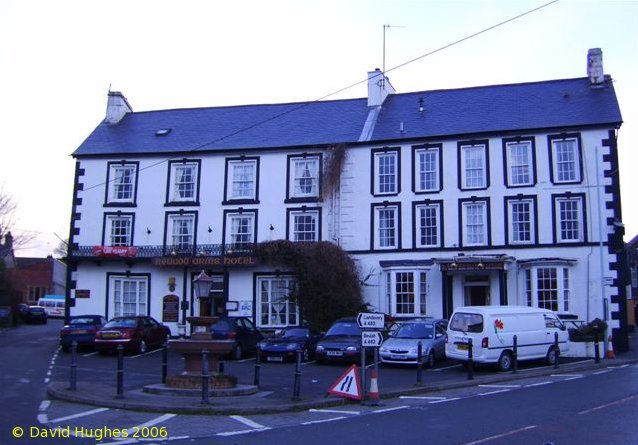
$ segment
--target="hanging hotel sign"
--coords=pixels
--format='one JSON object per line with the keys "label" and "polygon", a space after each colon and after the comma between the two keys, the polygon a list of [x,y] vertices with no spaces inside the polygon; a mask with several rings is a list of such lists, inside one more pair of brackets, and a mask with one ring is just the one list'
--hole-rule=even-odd
{"label": "hanging hotel sign", "polygon": [[186,267],[204,267],[208,268],[221,267],[249,267],[259,265],[259,260],[253,256],[241,256],[233,255],[231,256],[199,257],[156,257],[152,259],[152,265],[160,267],[177,267],[181,266]]}
{"label": "hanging hotel sign", "polygon": [[130,246],[98,246],[92,246],[92,253],[94,256],[113,257],[137,257],[137,248]]}

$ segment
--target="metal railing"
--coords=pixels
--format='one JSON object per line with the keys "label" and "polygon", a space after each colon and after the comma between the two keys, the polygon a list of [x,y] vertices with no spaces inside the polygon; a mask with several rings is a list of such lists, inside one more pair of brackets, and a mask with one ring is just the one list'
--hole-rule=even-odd
{"label": "metal railing", "polygon": [[68,253],[68,257],[72,259],[101,258],[126,259],[144,258],[169,257],[215,257],[233,255],[252,255],[254,250],[254,244],[190,244],[177,246],[165,245],[142,245],[132,246],[134,253],[129,253],[125,255],[104,255],[95,253],[95,246],[70,246]]}

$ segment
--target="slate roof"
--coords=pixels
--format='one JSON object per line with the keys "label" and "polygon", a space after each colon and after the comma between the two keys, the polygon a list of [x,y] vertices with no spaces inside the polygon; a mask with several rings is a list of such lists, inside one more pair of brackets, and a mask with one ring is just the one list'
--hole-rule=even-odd
{"label": "slate roof", "polygon": [[[251,149],[319,146],[336,143],[357,143],[368,114],[367,98],[343,100],[166,110],[128,113],[118,124],[101,123],[72,155],[76,156],[154,154],[216,150],[247,150]],[[372,143],[408,138],[412,139],[536,130],[541,129],[603,125],[617,127],[622,120],[611,78],[602,87],[592,88],[587,77],[527,83],[405,93],[387,96],[371,136]],[[156,136],[156,130],[171,128],[166,136]],[[419,99],[423,99],[424,111],[419,113]],[[404,131],[400,132],[402,122]]]}

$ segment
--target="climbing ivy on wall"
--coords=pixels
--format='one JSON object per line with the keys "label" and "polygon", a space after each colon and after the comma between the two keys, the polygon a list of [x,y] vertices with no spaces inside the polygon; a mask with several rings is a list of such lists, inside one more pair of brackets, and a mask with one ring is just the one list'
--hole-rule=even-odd
{"label": "climbing ivy on wall", "polygon": [[295,275],[297,286],[290,293],[288,298],[297,303],[300,309],[301,319],[308,322],[320,330],[326,330],[337,318],[356,315],[360,311],[365,310],[357,267],[351,257],[341,247],[329,242],[321,242],[303,243],[284,240],[257,243],[254,254],[263,262],[276,269],[282,269]]}
{"label": "climbing ivy on wall", "polygon": [[322,197],[327,200],[335,190],[336,191],[339,187],[341,175],[346,158],[346,152],[347,146],[344,144],[339,144],[329,147],[328,154],[324,167],[322,178]]}

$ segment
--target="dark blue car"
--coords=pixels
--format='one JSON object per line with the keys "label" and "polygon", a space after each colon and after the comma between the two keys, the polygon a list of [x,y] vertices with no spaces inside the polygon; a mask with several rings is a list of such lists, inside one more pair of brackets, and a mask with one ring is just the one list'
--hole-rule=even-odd
{"label": "dark blue car", "polygon": [[322,337],[319,333],[309,326],[290,326],[283,329],[274,336],[266,338],[259,343],[261,355],[264,361],[273,362],[294,361],[296,358],[296,351],[300,350],[302,355],[302,361],[308,361],[314,354],[317,342]]}
{"label": "dark blue car", "polygon": [[70,350],[73,342],[77,342],[78,347],[93,347],[96,333],[107,321],[102,315],[81,315],[71,317],[69,323],[62,328],[60,332],[60,343],[62,350],[66,352]]}

